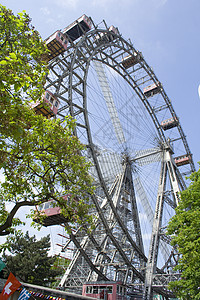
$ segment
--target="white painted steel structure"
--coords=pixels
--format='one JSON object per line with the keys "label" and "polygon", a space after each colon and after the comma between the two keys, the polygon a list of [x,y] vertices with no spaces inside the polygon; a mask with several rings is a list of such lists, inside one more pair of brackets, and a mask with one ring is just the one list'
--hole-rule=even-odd
{"label": "white painted steel structure", "polygon": [[[49,65],[50,70],[45,88],[53,92],[60,101],[60,106],[58,114],[61,119],[70,114],[76,121],[76,134],[86,146],[86,150],[83,154],[92,162],[91,172],[96,186],[95,194],[90,197],[95,208],[92,213],[96,215],[95,228],[89,235],[86,231],[78,230],[70,235],[69,241],[63,246],[63,250],[73,249],[73,258],[70,265],[61,281],[61,286],[80,293],[83,283],[87,281],[110,280],[119,280],[126,284],[129,292],[143,293],[143,299],[147,300],[152,298],[154,292],[162,295],[167,298],[172,293],[166,289],[168,281],[178,277],[173,273],[172,267],[177,261],[177,254],[170,248],[169,239],[165,234],[165,228],[178,203],[178,193],[186,187],[184,176],[195,170],[192,158],[189,164],[177,168],[173,158],[183,154],[192,155],[178,117],[162,85],[139,51],[119,33],[111,32],[104,21],[98,26],[92,22],[93,28],[74,41],[70,40],[67,51],[52,60]],[[176,126],[164,131],[161,122],[172,117],[177,120]],[[144,88],[153,85],[159,86],[159,90],[146,96],[143,92]],[[126,65],[123,60],[129,58]]]}

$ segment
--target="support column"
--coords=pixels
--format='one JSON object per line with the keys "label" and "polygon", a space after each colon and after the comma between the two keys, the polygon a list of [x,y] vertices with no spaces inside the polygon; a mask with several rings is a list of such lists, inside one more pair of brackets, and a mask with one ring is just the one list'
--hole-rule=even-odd
{"label": "support column", "polygon": [[160,237],[160,228],[162,224],[163,207],[166,185],[167,171],[169,176],[171,186],[173,191],[172,193],[177,206],[178,202],[178,195],[180,191],[178,181],[178,179],[174,170],[174,166],[173,166],[171,154],[172,154],[170,147],[166,147],[163,153],[163,158],[161,167],[160,180],[159,182],[157,198],[153,224],[151,240],[145,277],[145,282],[143,294],[143,300],[151,300],[153,297],[153,292],[152,288],[153,282],[153,277],[156,273],[157,260],[159,247]]}

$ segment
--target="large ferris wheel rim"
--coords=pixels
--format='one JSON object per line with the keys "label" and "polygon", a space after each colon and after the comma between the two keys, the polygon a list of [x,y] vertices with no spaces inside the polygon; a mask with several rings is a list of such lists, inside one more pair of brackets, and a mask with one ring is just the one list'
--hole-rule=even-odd
{"label": "large ferris wheel rim", "polygon": [[[143,93],[138,84],[134,80],[125,68],[124,68],[113,58],[112,54],[110,55],[106,54],[111,61],[115,62],[114,66],[106,61],[101,59],[97,59],[96,54],[105,54],[104,50],[110,47],[121,49],[125,55],[129,55],[137,52],[141,55],[141,59],[139,63],[149,76],[149,81],[151,81],[158,84],[159,83],[161,87],[160,93],[162,97],[166,104],[166,106],[170,113],[172,117],[178,120],[177,127],[179,134],[185,149],[185,153],[191,157],[190,162],[191,172],[195,172],[195,167],[190,149],[185,136],[184,132],[170,100],[162,85],[155,74],[153,70],[147,63],[144,58],[142,54],[133,47],[132,43],[123,38],[122,35],[115,34],[115,39],[111,42],[103,43],[95,47],[95,44],[91,55],[87,59],[87,65],[85,74],[83,80],[86,88],[87,75],[91,60],[98,60],[102,62],[112,68],[125,79],[128,83],[134,90],[144,105],[153,121],[154,124],[160,138],[166,144],[166,139],[163,128],[161,127],[157,117],[156,110],[152,107],[150,102]],[[108,32],[108,30],[96,28],[90,31],[83,35],[77,43],[72,45],[73,50],[73,57],[70,68],[73,70],[73,68],[79,48],[84,47],[84,43],[88,40],[93,39],[92,43],[97,35]],[[120,47],[116,42],[117,38],[123,45],[127,45],[127,49],[124,47]],[[72,99],[72,85],[70,85],[69,92],[69,99]],[[73,77],[73,72],[71,72],[69,77]],[[86,89],[83,97],[86,97]],[[122,72],[126,74],[126,76],[123,75]],[[87,114],[87,109],[85,111]]]}
{"label": "large ferris wheel rim", "polygon": [[[141,69],[145,70],[149,77],[149,81],[160,84],[160,82],[152,70],[141,55],[141,53],[136,50],[131,43],[127,41],[120,35],[116,34],[114,40],[97,45],[94,42],[95,36],[104,33],[109,33],[108,29],[100,29],[95,26],[95,29],[88,32],[84,35],[76,42],[71,44],[68,51],[57,58],[50,63],[50,68],[58,63],[62,61],[67,68],[61,76],[56,73],[58,82],[60,77],[68,76],[69,82],[68,80],[69,86],[66,86],[65,90],[59,93],[59,83],[57,87],[55,80],[55,85],[50,82],[56,89],[57,96],[67,103],[67,108],[73,117],[75,118],[77,113],[74,109],[76,104],[73,92],[73,75],[80,76],[77,70],[82,65],[84,65],[83,71],[83,75],[80,82],[83,82],[83,93],[79,96],[84,100],[81,104],[80,111],[81,116],[84,116],[84,121],[79,125],[85,125],[85,128],[87,135],[88,146],[91,148],[96,169],[100,168],[95,152],[92,140],[93,138],[90,126],[87,108],[87,80],[91,61],[98,61],[112,68],[131,86],[147,110],[154,124],[160,138],[164,145],[167,141],[164,132],[160,125],[157,115],[157,110],[155,110],[145,95],[144,95],[140,86],[131,75],[117,60],[115,49],[118,49],[119,57],[121,58],[126,55],[132,54],[135,52],[140,53],[141,57],[139,62]],[[142,282],[145,278],[143,272],[138,271],[134,266],[131,261],[122,248],[121,244],[117,240],[112,232],[112,228],[109,227],[98,203],[95,195],[91,198],[97,209],[97,212],[108,236],[117,250],[124,262]],[[128,241],[135,251],[137,258],[146,263],[147,262],[147,258],[142,250],[138,246],[130,235],[125,225],[118,214],[106,187],[104,178],[97,172],[99,181],[101,182],[104,190],[107,201],[121,230],[125,235]],[[178,120],[177,116],[167,95],[162,86],[160,93],[171,115]],[[186,139],[179,121],[178,121],[177,128],[184,147],[187,154],[191,154]],[[191,159],[190,165],[193,172],[194,170],[194,164],[192,158]],[[108,48],[112,50],[110,54],[105,52]],[[64,93],[68,94],[68,100],[63,95]],[[97,244],[97,250],[102,245]],[[87,46],[91,47],[85,52]],[[95,271],[94,264],[91,268]],[[63,110],[62,106],[60,112]]]}
{"label": "large ferris wheel rim", "polygon": [[[85,89],[87,84],[87,76],[91,60],[97,60],[101,61],[103,60],[97,58],[95,54],[103,53],[102,48],[105,50],[109,47],[113,46],[116,47],[116,42],[110,42],[99,46],[93,49],[93,51],[87,59],[87,65],[85,74],[83,80],[85,84]],[[98,33],[107,32],[107,30],[98,30],[94,29],[96,30],[91,31],[81,38],[81,39],[74,47],[74,56],[72,61],[71,68],[73,69],[74,63],[75,65],[76,56],[78,56],[78,52],[79,48],[83,47],[86,40],[92,38]],[[158,126],[159,123],[157,119],[156,115],[148,100],[148,104],[150,108],[150,115],[154,117],[153,120],[158,132],[160,137],[162,137],[164,142],[166,142],[166,139],[162,129],[160,126]],[[131,79],[134,83],[134,80],[127,71],[126,74],[129,79],[124,78],[131,86],[131,87],[135,89],[139,89],[138,95],[142,101],[147,100],[143,94],[140,88],[136,83],[133,86],[130,82]],[[174,117],[178,118],[177,117],[173,108],[171,102],[168,98],[163,88],[162,89],[162,93],[168,108]],[[142,57],[143,64],[143,68],[145,65],[145,69],[149,71],[149,75],[151,75],[151,79],[155,82],[159,82],[152,70],[147,64]],[[132,45],[125,40],[120,36],[116,37],[120,39],[130,47],[129,52],[124,50],[124,54],[129,54],[136,51]],[[86,121],[87,127],[87,132],[89,132],[89,143],[91,148],[93,148],[92,138],[91,135],[90,128],[88,120]],[[86,107],[86,90],[85,90],[83,98],[85,97],[85,110],[86,120],[88,115]],[[117,71],[121,76],[122,73],[115,69],[112,65],[105,61],[103,61],[106,64]],[[146,257],[138,250],[138,254],[146,260]],[[110,56],[111,60],[115,61],[112,56]],[[120,66],[124,73],[126,71]],[[119,219],[116,212],[115,217]],[[72,79],[73,73],[70,74]],[[96,161],[95,165],[97,166],[98,164]],[[112,207],[113,211],[116,209]],[[73,94],[71,92],[70,96]],[[181,137],[183,141],[185,140]],[[179,123],[179,127],[181,127],[180,125]],[[156,124],[155,119],[157,122]],[[73,103],[73,98],[72,101]],[[108,198],[109,200],[109,195]]]}

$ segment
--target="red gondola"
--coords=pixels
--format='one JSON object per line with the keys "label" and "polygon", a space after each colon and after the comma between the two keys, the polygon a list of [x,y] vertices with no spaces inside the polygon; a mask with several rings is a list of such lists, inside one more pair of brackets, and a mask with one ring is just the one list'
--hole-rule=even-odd
{"label": "red gondola", "polygon": [[63,34],[70,38],[73,42],[74,41],[80,37],[85,33],[90,30],[92,26],[92,22],[91,19],[84,14],[85,15],[83,15],[71,24],[68,26],[63,30]]}
{"label": "red gondola", "polygon": [[157,84],[154,83],[144,88],[143,93],[147,98],[151,97],[160,92],[160,86],[161,85]]}
{"label": "red gondola", "polygon": [[161,122],[161,124],[160,124],[163,129],[163,130],[167,130],[177,126],[178,121],[177,119],[172,117],[172,118],[167,119]]}
{"label": "red gondola", "polygon": [[68,40],[66,36],[60,31],[57,31],[54,33],[49,37],[45,40],[47,47],[50,51],[50,53],[43,58],[48,61],[56,57],[60,54],[66,51],[67,49],[68,44]]}
{"label": "red gondola", "polygon": [[39,100],[32,104],[31,103],[31,107],[35,110],[36,114],[41,114],[46,117],[49,118],[50,118],[56,115],[58,111],[59,105],[60,104],[59,101],[50,91],[46,90],[43,96],[42,100]]}
{"label": "red gondola", "polygon": [[174,159],[175,162],[177,166],[180,166],[184,165],[189,164],[191,160],[191,156],[186,154],[185,155],[179,156],[175,158]]}
{"label": "red gondola", "polygon": [[[56,201],[51,199],[51,200],[40,205],[37,208],[38,211],[45,215],[44,221],[43,219],[41,223],[41,221],[38,217],[37,219],[37,213],[36,211],[35,216],[34,220],[36,223],[40,223],[44,226],[46,227],[48,226],[57,225],[68,222],[69,220],[64,217],[61,213],[61,210]],[[66,195],[62,197],[64,200],[69,201],[70,197],[69,195]]]}
{"label": "red gondola", "polygon": [[122,282],[110,282],[104,281],[106,282],[91,282],[83,284],[83,288],[82,293],[83,296],[87,296],[99,299],[114,300],[121,299],[119,300],[124,300],[128,299],[127,295],[127,291],[126,286],[123,285]]}

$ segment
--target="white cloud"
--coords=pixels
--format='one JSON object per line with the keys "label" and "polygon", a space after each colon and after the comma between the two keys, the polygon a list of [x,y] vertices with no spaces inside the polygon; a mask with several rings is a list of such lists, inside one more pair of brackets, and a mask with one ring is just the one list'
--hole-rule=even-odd
{"label": "white cloud", "polygon": [[158,8],[164,6],[167,2],[169,0],[153,0],[153,2],[156,8]]}
{"label": "white cloud", "polygon": [[[106,0],[92,0],[91,6],[92,4],[92,6],[96,6],[107,7],[108,5],[108,1]],[[109,3],[110,6],[113,2],[113,0],[110,0]]]}
{"label": "white cloud", "polygon": [[[110,9],[112,13],[112,8],[116,7],[116,0],[92,0],[91,3],[92,6],[95,7],[102,7],[106,9],[106,10]],[[139,0],[122,0],[117,3],[117,7],[119,4],[119,7],[130,6],[131,4],[131,6],[135,3],[139,2]]]}
{"label": "white cloud", "polygon": [[50,10],[46,7],[41,7],[40,10],[42,13],[42,14],[46,15],[44,16],[50,15]]}
{"label": "white cloud", "polygon": [[81,1],[79,0],[56,0],[55,3],[56,5],[66,8],[72,9],[76,9],[80,6],[78,4],[80,3],[81,6]]}

